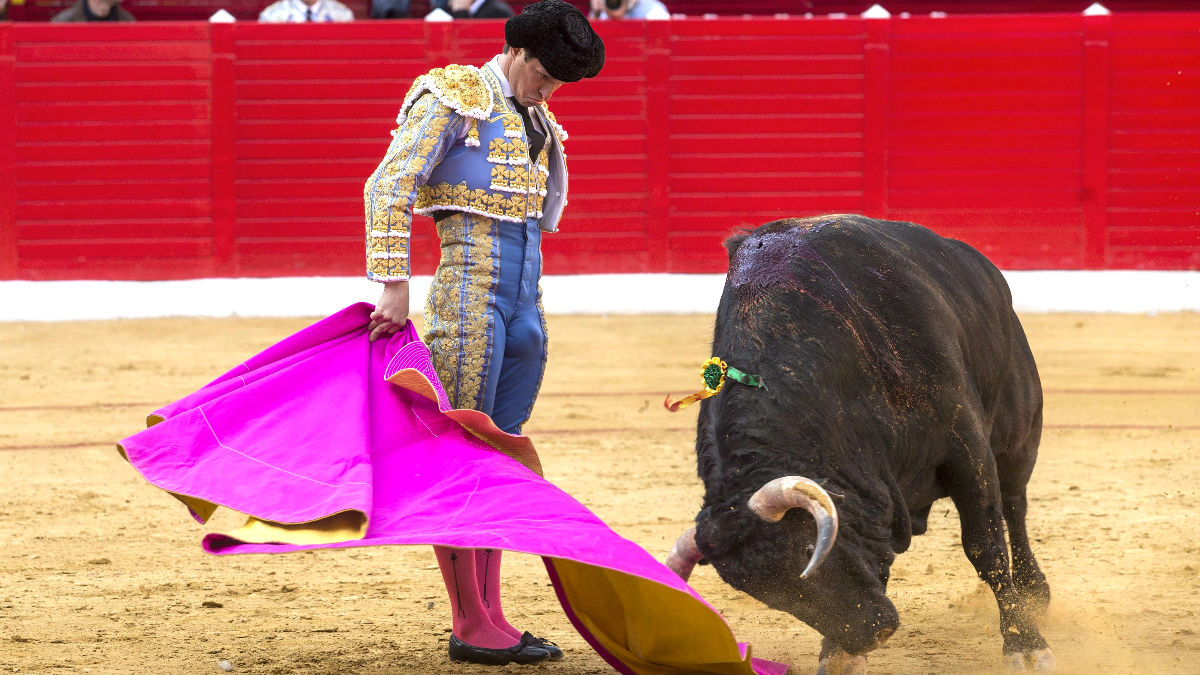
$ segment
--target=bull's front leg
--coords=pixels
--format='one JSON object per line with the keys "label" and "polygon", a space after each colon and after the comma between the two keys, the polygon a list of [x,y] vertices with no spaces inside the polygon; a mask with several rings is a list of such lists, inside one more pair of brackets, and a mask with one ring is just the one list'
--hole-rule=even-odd
{"label": "bull's front leg", "polygon": [[1014,583],[1009,570],[1009,560],[999,486],[995,464],[989,451],[977,452],[970,451],[939,468],[939,478],[950,494],[959,512],[963,549],[981,579],[989,585],[998,603],[1005,666],[1012,672],[1051,672],[1054,667],[1053,655],[1037,626],[1036,613],[1030,605],[1029,599]]}

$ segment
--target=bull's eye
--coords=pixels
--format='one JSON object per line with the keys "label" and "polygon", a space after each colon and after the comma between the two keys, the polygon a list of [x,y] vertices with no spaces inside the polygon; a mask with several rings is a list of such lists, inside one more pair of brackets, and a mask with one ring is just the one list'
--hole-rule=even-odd
{"label": "bull's eye", "polygon": [[732,462],[736,472],[740,472],[749,467],[755,467],[758,463],[757,453],[753,452],[748,452],[743,454],[739,454],[732,458]]}
{"label": "bull's eye", "polygon": [[810,543],[805,546],[806,553],[811,557],[812,553],[814,552],[815,548],[814,544]]}

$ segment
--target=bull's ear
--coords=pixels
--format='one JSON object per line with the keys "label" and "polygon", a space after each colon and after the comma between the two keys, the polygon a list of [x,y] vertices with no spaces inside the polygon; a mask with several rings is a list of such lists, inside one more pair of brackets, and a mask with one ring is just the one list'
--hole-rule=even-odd
{"label": "bull's ear", "polygon": [[724,242],[728,255],[730,264],[732,264],[733,258],[740,245],[747,239],[750,233],[748,230],[739,230],[737,233],[727,238]]}

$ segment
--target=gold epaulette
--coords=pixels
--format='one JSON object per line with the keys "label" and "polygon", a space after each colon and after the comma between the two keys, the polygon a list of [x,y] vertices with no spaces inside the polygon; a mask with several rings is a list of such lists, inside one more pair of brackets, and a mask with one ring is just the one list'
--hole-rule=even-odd
{"label": "gold epaulette", "polygon": [[471,131],[474,131],[475,121],[487,120],[493,105],[492,95],[479,69],[473,66],[451,64],[443,68],[436,68],[417,78],[406,95],[397,119],[397,124],[402,126],[407,113],[415,101],[426,92],[430,92],[444,105],[458,114],[471,120]]}

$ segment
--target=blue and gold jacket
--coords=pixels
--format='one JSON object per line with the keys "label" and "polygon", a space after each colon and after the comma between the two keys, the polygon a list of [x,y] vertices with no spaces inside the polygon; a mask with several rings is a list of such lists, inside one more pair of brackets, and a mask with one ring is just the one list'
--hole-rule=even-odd
{"label": "blue and gold jacket", "polygon": [[523,223],[534,217],[543,231],[555,232],[566,203],[567,175],[563,142],[567,136],[544,103],[530,109],[547,132],[547,140],[538,158],[531,160],[522,118],[505,95],[499,77],[488,67],[452,65],[430,71],[416,80],[405,97],[387,154],[364,186],[366,226],[367,277],[377,281],[405,280],[410,277],[409,246],[412,213],[431,214],[440,211],[465,211],[504,221]]}

